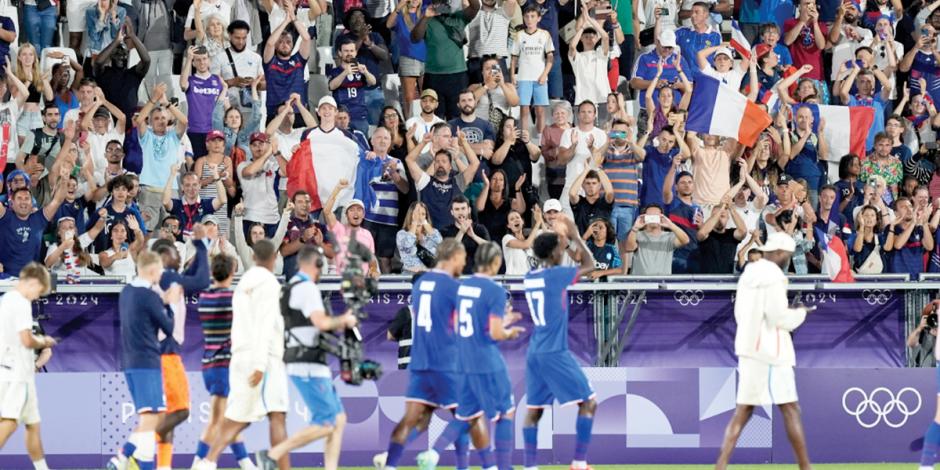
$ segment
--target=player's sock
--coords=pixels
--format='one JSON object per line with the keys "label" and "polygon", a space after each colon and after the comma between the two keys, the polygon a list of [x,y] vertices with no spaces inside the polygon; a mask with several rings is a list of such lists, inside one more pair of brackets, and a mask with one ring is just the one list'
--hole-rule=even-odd
{"label": "player's sock", "polygon": [[494,468],[494,459],[493,452],[491,447],[487,446],[482,449],[478,449],[478,455],[481,461],[481,466],[484,470],[488,470]]}
{"label": "player's sock", "polygon": [[593,416],[584,416],[578,415],[576,422],[576,443],[574,456],[572,466],[577,469],[587,468],[586,461],[586,457],[591,438],[593,423]]}
{"label": "player's sock", "polygon": [[119,454],[120,457],[127,458],[131,457],[135,452],[137,447],[136,436],[137,433],[132,433],[128,438],[128,440],[123,446]]}
{"label": "player's sock", "polygon": [[390,440],[387,451],[387,455],[385,469],[388,470],[395,470],[403,452],[405,445],[400,444]]}
{"label": "player's sock", "polygon": [[461,433],[454,443],[456,460],[455,465],[456,470],[465,470],[469,469],[470,439],[469,432],[468,430]]}
{"label": "player's sock", "polygon": [[499,470],[507,470],[511,469],[512,463],[513,429],[513,423],[512,419],[502,418],[496,422],[494,434],[495,436],[495,449],[496,463]]}
{"label": "player's sock", "polygon": [[932,421],[927,430],[924,439],[924,443],[921,460],[921,466],[928,466],[932,468],[935,463],[937,451],[940,446],[940,425],[936,421]]}
{"label": "player's sock", "polygon": [[524,466],[528,469],[537,467],[537,444],[538,428],[535,426],[523,428],[524,446],[525,449],[524,454]]}
{"label": "player's sock", "polygon": [[233,442],[229,447],[236,460],[241,468],[250,468],[254,467],[254,466],[250,459],[249,454],[245,446],[244,442]]}
{"label": "player's sock", "polygon": [[[469,423],[465,421],[455,419],[450,421],[445,429],[435,442],[432,448],[440,454],[452,443],[458,440],[461,435],[468,433],[469,427]],[[457,468],[462,468],[458,466]]]}
{"label": "player's sock", "polygon": [[45,460],[46,459],[39,459],[41,460],[33,461],[32,463],[34,467],[34,470],[49,470],[49,468]]}
{"label": "player's sock", "polygon": [[157,470],[167,470],[171,469],[172,465],[173,446],[172,443],[162,441],[158,436],[157,452],[156,459],[156,466]]}
{"label": "player's sock", "polygon": [[210,448],[209,444],[202,440],[198,440],[197,447],[195,453],[195,459],[204,459],[208,455]]}
{"label": "player's sock", "polygon": [[156,444],[155,438],[153,432],[134,433],[136,437],[132,436],[137,447],[133,455],[137,462],[140,470],[154,470],[154,460]]}

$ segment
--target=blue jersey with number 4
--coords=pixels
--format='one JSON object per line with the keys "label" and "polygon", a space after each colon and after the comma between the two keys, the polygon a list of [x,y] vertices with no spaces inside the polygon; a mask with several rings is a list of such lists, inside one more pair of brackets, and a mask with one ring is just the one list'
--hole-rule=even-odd
{"label": "blue jersey with number 4", "polygon": [[454,337],[453,322],[459,282],[443,271],[433,270],[422,275],[413,286],[412,292],[413,332],[409,370],[457,371],[457,347]]}
{"label": "blue jersey with number 4", "polygon": [[459,284],[456,329],[457,335],[459,371],[463,373],[490,373],[505,370],[506,366],[499,351],[497,344],[490,336],[489,323],[491,317],[503,318],[506,306],[506,292],[504,288],[486,276],[475,275]]}
{"label": "blue jersey with number 4", "polygon": [[577,280],[578,268],[557,266],[529,272],[524,279],[524,285],[526,298],[534,326],[527,354],[556,352],[568,350],[568,313],[569,305],[567,291],[567,287],[574,284]]}

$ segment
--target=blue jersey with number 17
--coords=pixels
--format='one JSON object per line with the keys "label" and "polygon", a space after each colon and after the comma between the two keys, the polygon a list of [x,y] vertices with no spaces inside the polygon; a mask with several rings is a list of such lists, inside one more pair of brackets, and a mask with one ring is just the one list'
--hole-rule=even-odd
{"label": "blue jersey with number 17", "polygon": [[458,291],[457,318],[456,324],[459,364],[459,372],[477,374],[497,372],[507,369],[496,342],[490,337],[489,324],[491,317],[503,318],[506,306],[506,290],[490,278],[479,275],[475,275],[462,281]]}
{"label": "blue jersey with number 17", "polygon": [[529,343],[528,354],[556,352],[568,350],[568,315],[569,305],[567,291],[567,287],[574,284],[577,280],[578,268],[558,266],[529,272],[524,279],[524,285],[526,298],[534,326],[534,330]]}
{"label": "blue jersey with number 17", "polygon": [[413,332],[409,370],[457,371],[457,348],[455,340],[453,323],[459,282],[447,273],[437,270],[425,272],[413,285],[411,301],[413,314],[412,323]]}

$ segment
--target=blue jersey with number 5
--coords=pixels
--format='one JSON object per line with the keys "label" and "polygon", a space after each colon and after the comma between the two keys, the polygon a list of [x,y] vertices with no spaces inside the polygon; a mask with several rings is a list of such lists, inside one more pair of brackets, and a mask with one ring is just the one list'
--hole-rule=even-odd
{"label": "blue jersey with number 5", "polygon": [[568,350],[568,315],[569,305],[567,291],[567,287],[574,284],[577,280],[578,268],[557,266],[529,272],[524,279],[524,284],[526,299],[534,326],[527,354],[556,352]]}
{"label": "blue jersey with number 5", "polygon": [[506,290],[488,277],[476,275],[461,282],[458,292],[456,326],[459,363],[459,372],[476,374],[497,372],[506,369],[496,342],[490,337],[489,322],[491,317],[503,318],[506,306]]}
{"label": "blue jersey with number 5", "polygon": [[453,322],[459,282],[443,271],[433,270],[422,275],[413,286],[411,299],[413,316],[412,321],[413,334],[409,370],[457,371],[457,347],[454,338],[454,326]]}

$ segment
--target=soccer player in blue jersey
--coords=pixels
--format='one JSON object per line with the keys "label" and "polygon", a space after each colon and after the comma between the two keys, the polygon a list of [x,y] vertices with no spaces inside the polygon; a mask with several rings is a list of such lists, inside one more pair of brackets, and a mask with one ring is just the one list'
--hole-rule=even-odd
{"label": "soccer player in blue jersey", "polygon": [[[555,222],[555,231],[541,234],[533,242],[533,253],[545,267],[528,273],[524,280],[525,293],[534,326],[526,358],[526,387],[528,411],[523,430],[525,446],[524,463],[526,469],[537,469],[537,426],[545,407],[550,407],[556,398],[563,406],[577,403],[579,408],[576,426],[576,444],[571,469],[587,469],[586,456],[591,437],[594,413],[596,408],[595,393],[583,372],[568,348],[568,306],[567,287],[595,269],[593,257],[581,238],[574,222],[568,217]],[[576,249],[575,259],[580,261],[580,267],[561,266],[565,251],[572,241]]]}
{"label": "soccer player in blue jersey", "polygon": [[[519,315],[507,308],[506,290],[491,279],[499,272],[502,262],[502,253],[499,245],[492,241],[479,246],[475,254],[476,275],[462,281],[457,293],[457,315],[455,325],[458,353],[458,368],[463,380],[458,394],[457,421],[461,433],[471,432],[475,446],[479,451],[483,469],[497,468],[501,470],[511,470],[512,439],[514,430],[512,421],[515,408],[508,371],[497,345],[497,341],[516,339],[525,329],[509,326],[519,319]],[[496,467],[493,467],[493,458],[490,449],[487,423],[483,416],[495,422]]]}
{"label": "soccer player in blue jersey", "polygon": [[[433,410],[439,408],[456,409],[458,385],[457,352],[453,324],[459,283],[455,278],[460,275],[466,263],[466,251],[460,242],[452,238],[447,238],[437,247],[437,261],[435,269],[425,273],[414,283],[411,296],[413,319],[413,334],[411,350],[410,379],[406,395],[406,414],[391,434],[387,455],[377,455],[374,462],[376,467],[395,470],[406,444],[427,428]],[[450,435],[459,436],[459,428],[449,425],[445,432]],[[463,450],[458,446],[458,455],[464,455]],[[458,461],[458,468],[467,468],[466,462],[462,467]]]}

